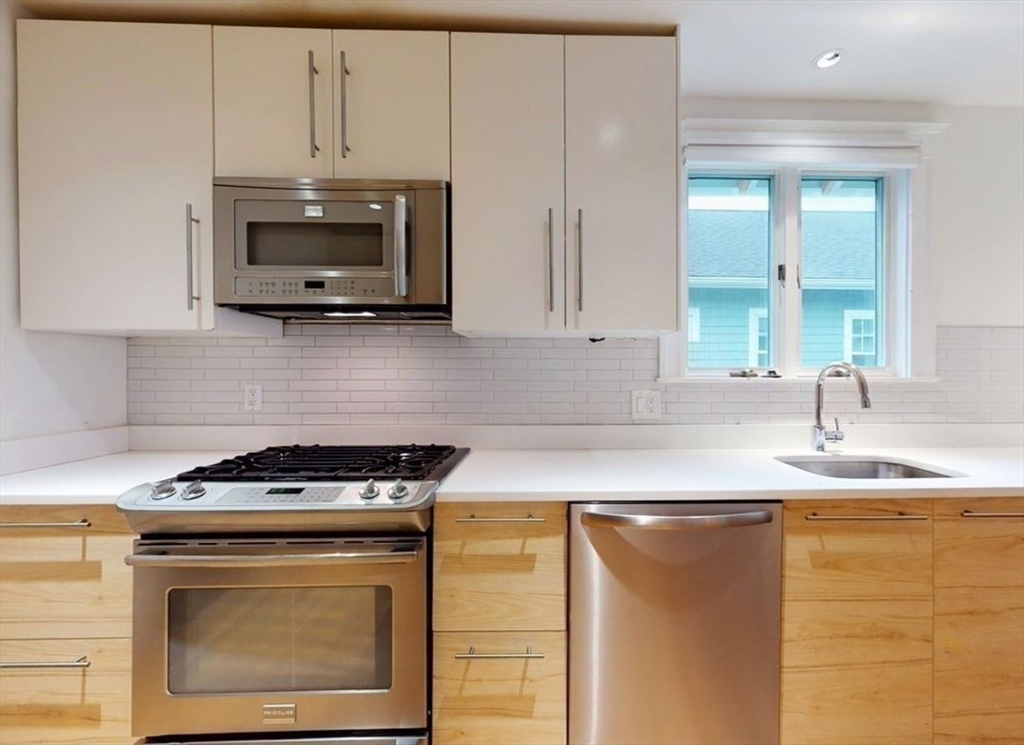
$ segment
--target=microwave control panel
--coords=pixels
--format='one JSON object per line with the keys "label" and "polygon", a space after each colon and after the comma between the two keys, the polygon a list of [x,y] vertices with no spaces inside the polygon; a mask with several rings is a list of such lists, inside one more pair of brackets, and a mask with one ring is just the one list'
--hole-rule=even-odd
{"label": "microwave control panel", "polygon": [[239,277],[235,280],[235,292],[237,296],[278,298],[325,297],[363,297],[372,298],[391,297],[395,295],[395,284],[392,278],[372,278],[334,277],[310,279],[294,278],[265,278]]}

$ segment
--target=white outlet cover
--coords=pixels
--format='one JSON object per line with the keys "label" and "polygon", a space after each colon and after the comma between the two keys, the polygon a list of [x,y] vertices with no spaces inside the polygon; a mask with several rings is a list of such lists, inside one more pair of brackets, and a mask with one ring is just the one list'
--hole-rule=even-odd
{"label": "white outlet cover", "polygon": [[263,386],[259,384],[245,384],[243,391],[243,410],[249,412],[258,412],[263,410]]}
{"label": "white outlet cover", "polygon": [[662,415],[661,392],[656,390],[640,390],[636,391],[632,391],[631,400],[632,404],[631,408],[632,418],[635,420],[656,420],[660,419]]}

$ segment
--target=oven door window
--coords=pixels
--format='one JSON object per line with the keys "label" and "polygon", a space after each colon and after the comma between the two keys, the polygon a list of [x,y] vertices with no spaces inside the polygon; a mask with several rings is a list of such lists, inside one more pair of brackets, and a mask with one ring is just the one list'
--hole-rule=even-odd
{"label": "oven door window", "polygon": [[392,272],[394,267],[394,204],[390,202],[369,202],[281,200],[273,201],[244,200],[235,203],[236,268],[242,270],[263,270]]}
{"label": "oven door window", "polygon": [[168,690],[173,694],[193,694],[292,691],[361,691],[390,689],[392,682],[392,592],[389,586],[196,588],[172,589],[168,595]]}

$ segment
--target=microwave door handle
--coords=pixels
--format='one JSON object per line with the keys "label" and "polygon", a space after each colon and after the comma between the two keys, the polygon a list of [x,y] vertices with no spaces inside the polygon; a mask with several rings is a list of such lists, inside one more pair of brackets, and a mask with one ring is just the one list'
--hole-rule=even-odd
{"label": "microwave door handle", "polygon": [[408,293],[408,278],[406,273],[407,259],[406,231],[407,209],[407,201],[405,195],[396,195],[394,206],[394,260],[395,292],[398,297],[405,297]]}
{"label": "microwave door handle", "polygon": [[388,564],[411,563],[419,557],[419,549],[404,551],[356,552],[330,552],[314,554],[279,555],[185,555],[140,553],[126,556],[124,560],[128,566],[160,568],[170,567],[179,568],[225,568],[292,567],[331,564]]}

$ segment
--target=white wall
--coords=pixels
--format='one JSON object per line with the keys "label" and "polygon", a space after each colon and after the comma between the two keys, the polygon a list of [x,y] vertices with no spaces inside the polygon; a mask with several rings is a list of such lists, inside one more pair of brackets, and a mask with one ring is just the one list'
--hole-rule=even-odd
{"label": "white wall", "polygon": [[15,0],[0,0],[0,441],[4,441],[123,425],[127,422],[126,339],[24,332],[20,329],[19,316],[16,127],[15,87],[15,18],[29,15]]}
{"label": "white wall", "polygon": [[931,149],[931,245],[934,250],[935,290],[933,304],[937,325],[962,326],[1018,326],[1024,324],[1024,108],[946,107],[936,110],[937,119],[950,125],[946,132],[935,139]]}

